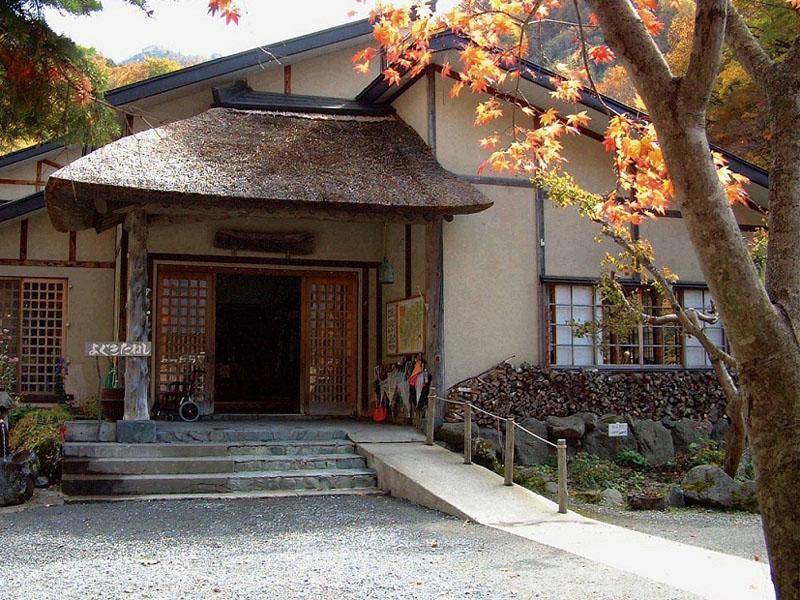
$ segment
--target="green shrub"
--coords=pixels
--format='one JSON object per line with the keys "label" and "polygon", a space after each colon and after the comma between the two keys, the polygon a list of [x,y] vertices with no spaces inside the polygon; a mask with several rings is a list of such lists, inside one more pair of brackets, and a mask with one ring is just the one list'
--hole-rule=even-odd
{"label": "green shrub", "polygon": [[640,453],[634,450],[627,449],[619,453],[616,458],[616,463],[624,467],[635,469],[645,469],[648,465],[647,459]]}
{"label": "green shrub", "polygon": [[696,443],[690,444],[685,467],[687,470],[700,465],[711,464],[720,466],[724,464],[725,450],[721,448],[719,443],[713,440],[705,440],[701,444]]}
{"label": "green shrub", "polygon": [[556,470],[551,465],[535,465],[526,467],[517,466],[514,470],[514,482],[522,486],[537,492],[543,492],[548,481],[554,481],[556,477]]}
{"label": "green shrub", "polygon": [[31,412],[39,409],[27,403],[25,404],[19,404],[10,410],[8,414],[7,423],[10,430],[16,425],[16,423]]}
{"label": "green shrub", "polygon": [[62,445],[61,430],[64,422],[72,418],[72,413],[64,407],[60,406],[50,409],[37,409],[31,410],[18,421],[10,432],[9,438],[10,446],[15,450],[30,450],[36,454],[39,465],[39,473],[52,480],[59,480],[61,471],[61,449]]}
{"label": "green shrub", "polygon": [[571,487],[584,490],[600,490],[608,488],[620,489],[621,485],[620,481],[625,475],[623,469],[614,463],[586,453],[577,453],[570,461],[568,465],[568,480]]}

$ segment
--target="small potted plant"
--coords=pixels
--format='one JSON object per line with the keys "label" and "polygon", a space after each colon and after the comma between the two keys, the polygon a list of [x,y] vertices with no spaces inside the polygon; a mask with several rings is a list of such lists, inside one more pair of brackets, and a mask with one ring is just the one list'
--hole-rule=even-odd
{"label": "small potted plant", "polygon": [[108,372],[104,381],[100,399],[103,417],[108,420],[115,421],[122,420],[124,415],[124,388],[117,386],[117,376],[116,367],[112,364],[109,368]]}

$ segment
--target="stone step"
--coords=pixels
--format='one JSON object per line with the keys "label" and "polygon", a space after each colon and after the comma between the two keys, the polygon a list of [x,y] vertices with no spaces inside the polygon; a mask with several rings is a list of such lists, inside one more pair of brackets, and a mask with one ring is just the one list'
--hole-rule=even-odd
{"label": "stone step", "polygon": [[232,442],[206,442],[138,444],[131,444],[96,442],[65,442],[63,446],[63,456],[68,457],[95,458],[133,458],[204,457],[242,455],[263,455],[267,456],[348,454],[354,452],[354,443],[344,439],[307,440]]}
{"label": "stone step", "polygon": [[65,458],[63,462],[63,474],[208,474],[235,473],[255,471],[280,471],[362,469],[366,468],[365,459],[357,454],[341,454],[288,455],[267,455],[249,454],[227,456],[134,458]]}
{"label": "stone step", "polygon": [[324,470],[258,471],[237,473],[171,474],[114,475],[104,474],[65,474],[62,479],[62,490],[65,494],[76,496],[166,494],[216,493],[279,490],[375,489],[377,483],[375,471],[369,469],[328,469]]}
{"label": "stone step", "polygon": [[308,441],[341,440],[346,439],[347,435],[344,430],[332,428],[276,427],[255,427],[248,424],[240,425],[235,427],[206,424],[198,427],[179,423],[158,423],[156,433],[158,442],[173,443],[204,442],[238,442],[261,441]]}

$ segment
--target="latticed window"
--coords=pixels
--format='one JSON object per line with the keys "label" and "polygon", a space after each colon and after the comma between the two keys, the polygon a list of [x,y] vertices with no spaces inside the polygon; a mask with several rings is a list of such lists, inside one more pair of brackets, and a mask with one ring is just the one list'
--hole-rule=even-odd
{"label": "latticed window", "polygon": [[[57,379],[60,361],[64,353],[67,285],[66,280],[37,278],[0,278],[0,347],[16,364],[14,391],[33,397],[52,393]],[[9,383],[0,381],[1,386]]]}
{"label": "latticed window", "polygon": [[[674,324],[654,325],[641,324],[624,332],[608,325],[614,317],[614,307],[604,304],[596,287],[591,285],[559,284],[549,286],[548,331],[549,360],[551,365],[569,367],[610,366],[647,368],[653,366],[694,367],[711,367],[710,363],[699,341],[683,332],[682,328]],[[648,288],[632,288],[627,291],[637,296],[644,313],[655,316],[662,316],[672,312],[667,300]],[[701,289],[680,289],[676,291],[684,307],[711,311],[711,299],[708,291]],[[703,323],[707,336],[720,347],[725,347],[723,325]]]}

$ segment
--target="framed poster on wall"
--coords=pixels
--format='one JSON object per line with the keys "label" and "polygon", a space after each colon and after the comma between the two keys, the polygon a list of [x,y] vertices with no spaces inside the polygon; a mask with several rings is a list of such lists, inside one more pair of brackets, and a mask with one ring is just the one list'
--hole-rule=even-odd
{"label": "framed poster on wall", "polygon": [[423,353],[425,342],[425,300],[423,295],[387,303],[386,314],[386,338],[387,355],[402,355]]}

